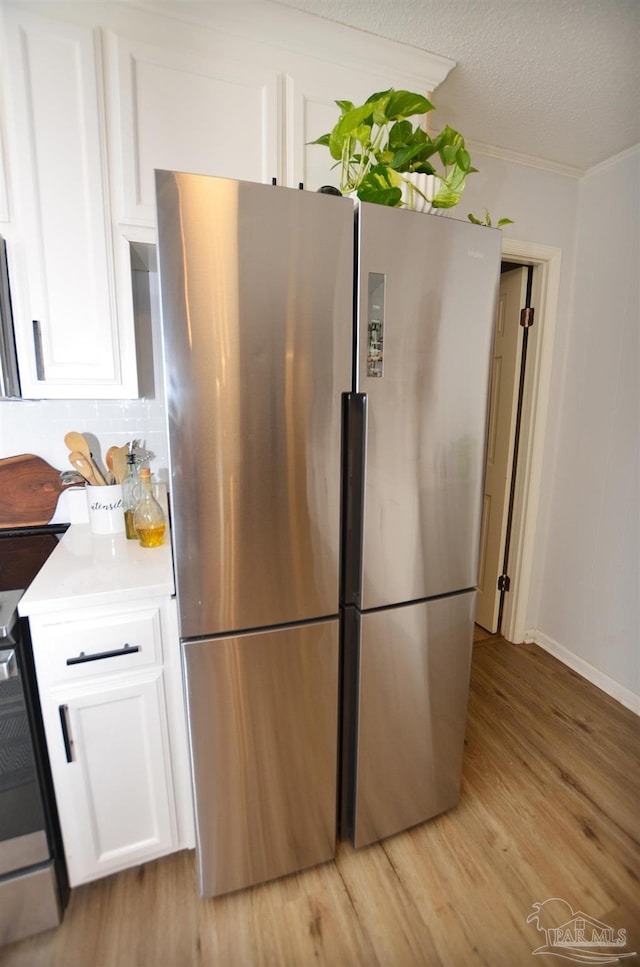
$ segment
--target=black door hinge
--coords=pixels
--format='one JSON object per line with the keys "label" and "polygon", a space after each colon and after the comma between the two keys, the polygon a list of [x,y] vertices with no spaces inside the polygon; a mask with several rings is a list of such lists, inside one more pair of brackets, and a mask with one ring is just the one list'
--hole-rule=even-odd
{"label": "black door hinge", "polygon": [[508,592],[510,589],[510,577],[505,574],[499,576],[497,584],[498,590]]}
{"label": "black door hinge", "polygon": [[534,321],[535,309],[532,307],[526,307],[521,309],[520,318],[520,325],[524,328],[529,328],[533,325]]}

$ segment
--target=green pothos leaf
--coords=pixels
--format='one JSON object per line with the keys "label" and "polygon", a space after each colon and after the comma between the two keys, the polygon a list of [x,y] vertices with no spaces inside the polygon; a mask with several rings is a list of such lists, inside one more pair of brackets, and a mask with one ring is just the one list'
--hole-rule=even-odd
{"label": "green pothos leaf", "polygon": [[392,207],[396,207],[400,205],[402,194],[400,178],[388,167],[381,165],[372,167],[362,180],[357,192],[360,200],[377,204],[381,204]]}

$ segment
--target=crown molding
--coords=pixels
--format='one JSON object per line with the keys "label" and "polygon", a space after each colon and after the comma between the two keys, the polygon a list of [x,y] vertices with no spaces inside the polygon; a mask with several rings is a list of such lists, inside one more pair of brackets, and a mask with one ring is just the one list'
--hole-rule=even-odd
{"label": "crown molding", "polygon": [[396,84],[395,77],[414,78],[416,89],[431,93],[441,84],[457,63],[452,59],[345,25],[269,0],[245,0],[233,3],[223,1],[210,3],[205,0],[168,0],[127,0],[124,5],[234,35],[247,40],[267,42],[273,47],[280,47],[306,57],[319,58],[351,69],[370,70],[378,75],[388,72],[391,86]]}
{"label": "crown molding", "polygon": [[585,174],[586,177],[603,172],[623,161],[637,154],[640,161],[640,143],[628,148],[606,160],[588,169]]}
{"label": "crown molding", "polygon": [[472,155],[480,155],[525,165],[580,180],[585,177],[600,173],[637,154],[640,159],[640,144],[634,145],[588,169],[583,169],[577,166],[566,165],[527,155],[479,142],[467,141],[467,145]]}
{"label": "crown molding", "polygon": [[585,170],[577,166],[568,165],[513,151],[496,146],[474,141],[467,141],[467,146],[472,156],[480,155],[527,166],[579,180],[585,175]]}

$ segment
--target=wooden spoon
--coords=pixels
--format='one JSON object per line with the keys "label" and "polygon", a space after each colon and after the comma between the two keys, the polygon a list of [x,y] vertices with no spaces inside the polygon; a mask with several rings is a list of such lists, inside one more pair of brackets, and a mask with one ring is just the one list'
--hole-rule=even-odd
{"label": "wooden spoon", "polygon": [[85,455],[78,451],[72,451],[69,455],[69,460],[71,464],[85,479],[90,484],[96,486],[101,485],[96,475],[96,468],[92,461],[87,459]]}
{"label": "wooden spoon", "polygon": [[119,448],[116,446],[110,446],[106,452],[105,457],[105,462],[108,470],[115,480],[115,483],[119,483],[122,481],[117,478],[115,469],[114,464],[114,455]]}
{"label": "wooden spoon", "polygon": [[89,445],[85,438],[81,433],[74,431],[70,431],[64,436],[65,443],[72,453],[78,453],[84,456],[93,469],[93,474],[96,479],[96,485],[106,485],[106,480],[93,460]]}
{"label": "wooden spoon", "polygon": [[126,443],[124,446],[115,448],[111,458],[113,465],[112,469],[117,482],[121,484],[127,473],[127,456],[129,449],[128,445]]}

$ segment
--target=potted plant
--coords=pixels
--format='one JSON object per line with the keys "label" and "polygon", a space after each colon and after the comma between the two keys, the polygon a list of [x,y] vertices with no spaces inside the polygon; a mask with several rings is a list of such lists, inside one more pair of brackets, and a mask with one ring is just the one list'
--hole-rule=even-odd
{"label": "potted plant", "polygon": [[[485,209],[484,219],[469,213],[467,217],[474,224],[489,227],[493,227],[492,218],[488,210]],[[502,217],[497,220],[495,227],[500,228],[507,224],[514,224],[513,220],[507,217]]]}
{"label": "potted plant", "polygon": [[336,101],[342,114],[332,130],[310,143],[326,146],[340,170],[340,191],[344,194],[355,194],[363,201],[397,207],[448,209],[458,204],[464,188],[467,175],[477,170],[473,167],[462,135],[448,125],[432,139],[419,122],[414,126],[409,119],[417,115],[421,116],[433,110],[433,105],[421,94],[392,89],[373,94],[361,105],[356,107],[351,101]]}

